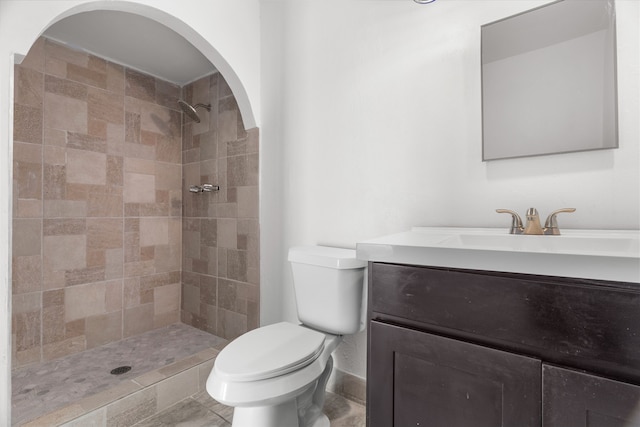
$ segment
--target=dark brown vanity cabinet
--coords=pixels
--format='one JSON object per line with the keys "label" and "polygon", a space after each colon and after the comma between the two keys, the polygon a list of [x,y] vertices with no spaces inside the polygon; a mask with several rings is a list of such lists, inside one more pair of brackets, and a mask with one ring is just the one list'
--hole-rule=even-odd
{"label": "dark brown vanity cabinet", "polygon": [[369,338],[367,396],[368,427],[412,426],[433,427],[520,427],[531,426],[560,427],[623,427],[640,426],[640,285],[599,281],[374,263],[369,264]]}
{"label": "dark brown vanity cabinet", "polygon": [[552,366],[543,365],[543,425],[548,426],[579,427],[640,427],[640,387],[623,382],[610,380],[599,376],[587,374]]}
{"label": "dark brown vanity cabinet", "polygon": [[368,402],[370,426],[427,426],[450,427],[459,426],[492,427],[503,425],[517,426],[538,425],[540,421],[540,412],[541,364],[540,360],[517,355],[435,335],[373,321],[370,325],[371,345],[370,373],[375,379],[371,387],[376,387],[369,395]]}

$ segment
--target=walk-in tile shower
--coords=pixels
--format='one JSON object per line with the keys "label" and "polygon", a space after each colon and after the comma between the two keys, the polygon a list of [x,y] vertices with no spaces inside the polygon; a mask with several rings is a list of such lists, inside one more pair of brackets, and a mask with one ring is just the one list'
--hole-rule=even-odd
{"label": "walk-in tile shower", "polygon": [[[180,322],[229,340],[258,325],[259,297],[258,163],[258,129],[245,130],[232,92],[218,71],[182,87],[40,37],[23,62],[15,67],[13,221],[12,367],[15,374],[24,367],[57,359]],[[211,111],[199,108],[200,124],[183,114],[177,100],[211,105]],[[190,193],[189,186],[211,183],[220,187],[217,192]]]}

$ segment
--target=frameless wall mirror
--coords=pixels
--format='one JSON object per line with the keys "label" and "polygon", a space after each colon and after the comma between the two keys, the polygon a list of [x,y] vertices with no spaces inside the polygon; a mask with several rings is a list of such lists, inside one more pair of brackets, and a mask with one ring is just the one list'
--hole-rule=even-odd
{"label": "frameless wall mirror", "polygon": [[481,31],[483,151],[483,160],[489,160],[618,147],[615,21],[614,0],[562,0],[482,26]]}

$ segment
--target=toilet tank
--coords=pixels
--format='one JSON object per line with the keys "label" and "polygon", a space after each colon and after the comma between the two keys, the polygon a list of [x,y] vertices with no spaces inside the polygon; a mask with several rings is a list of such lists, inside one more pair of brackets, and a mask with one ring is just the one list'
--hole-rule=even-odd
{"label": "toilet tank", "polygon": [[363,307],[363,295],[366,261],[356,259],[356,250],[319,246],[291,247],[288,256],[292,269],[298,317],[303,324],[320,331],[341,335],[352,334],[361,330],[361,318]]}

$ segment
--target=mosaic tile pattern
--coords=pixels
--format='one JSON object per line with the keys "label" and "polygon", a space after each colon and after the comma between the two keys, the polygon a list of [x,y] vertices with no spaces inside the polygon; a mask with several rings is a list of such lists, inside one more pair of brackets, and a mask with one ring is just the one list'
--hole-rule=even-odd
{"label": "mosaic tile pattern", "polygon": [[15,368],[68,355],[179,321],[181,285],[181,143],[181,113],[176,103],[182,88],[40,37],[21,65],[15,67],[13,259],[13,345],[12,363]]}
{"label": "mosaic tile pattern", "polygon": [[[204,350],[223,347],[228,341],[186,325],[177,324],[158,329],[133,337],[37,365],[27,367],[14,371],[12,377],[12,424],[17,425],[56,410],[94,396],[97,401],[100,394],[116,396],[119,389],[128,394],[137,388],[128,381],[133,379],[138,386],[146,386],[179,373],[190,363],[189,357]],[[111,375],[109,371],[120,366],[132,366],[128,373],[120,375]],[[180,398],[178,392],[181,387],[177,384],[169,384],[171,398]],[[188,382],[193,382],[197,390],[198,377],[191,379],[187,377]],[[164,398],[154,396],[155,400]]]}
{"label": "mosaic tile pattern", "polygon": [[[201,123],[195,123],[185,115],[183,119],[183,182],[182,313],[183,322],[228,339],[232,339],[259,325],[259,239],[258,214],[258,129],[245,131],[236,101],[226,82],[218,72],[185,86],[184,93],[187,103],[212,104],[211,112],[199,108]],[[219,185],[221,190],[216,193],[188,193],[189,186],[203,183]]]}

